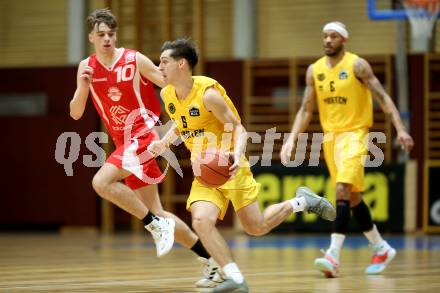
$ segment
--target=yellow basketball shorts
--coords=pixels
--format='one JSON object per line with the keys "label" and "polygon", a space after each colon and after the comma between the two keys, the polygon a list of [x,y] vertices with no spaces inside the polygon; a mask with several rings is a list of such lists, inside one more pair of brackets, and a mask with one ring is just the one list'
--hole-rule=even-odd
{"label": "yellow basketball shorts", "polygon": [[235,211],[247,206],[255,201],[256,201],[260,188],[260,184],[256,182],[248,164],[244,166],[240,167],[235,176],[223,185],[217,188],[212,188],[204,186],[195,179],[193,181],[189,197],[188,196],[186,208],[189,210],[192,203],[199,201],[207,201],[212,203],[220,209],[219,219],[223,219],[226,213],[230,201],[231,201]]}
{"label": "yellow basketball shorts", "polygon": [[339,183],[345,183],[352,184],[352,192],[360,192],[364,191],[364,171],[365,159],[368,151],[366,147],[368,133],[368,129],[363,128],[347,132],[331,132],[325,133],[323,147],[325,159],[331,178],[334,184]]}

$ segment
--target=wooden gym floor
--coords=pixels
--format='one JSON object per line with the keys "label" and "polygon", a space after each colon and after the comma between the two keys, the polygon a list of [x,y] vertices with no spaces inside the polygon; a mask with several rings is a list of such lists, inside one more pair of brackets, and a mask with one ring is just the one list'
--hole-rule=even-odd
{"label": "wooden gym floor", "polygon": [[[200,267],[193,253],[176,245],[170,253],[162,259],[157,259],[151,237],[146,235],[128,235],[103,236],[94,234],[0,234],[0,292],[197,292],[193,284],[201,275]],[[271,235],[263,237],[248,237],[241,234],[237,236],[227,236],[237,262],[245,276],[252,292],[428,292],[440,292],[440,236],[390,236],[386,238],[398,251],[396,259],[381,276],[365,276],[363,271],[369,261],[370,255],[366,240],[360,235],[348,237],[342,255],[341,278],[327,279],[314,269],[313,264],[314,259],[320,256],[319,248],[326,248],[329,243],[328,235],[313,236],[300,234],[294,235]]]}

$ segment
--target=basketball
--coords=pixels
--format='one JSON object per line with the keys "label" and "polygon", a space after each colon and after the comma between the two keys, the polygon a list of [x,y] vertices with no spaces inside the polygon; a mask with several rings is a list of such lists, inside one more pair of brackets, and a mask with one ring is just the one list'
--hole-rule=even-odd
{"label": "basketball", "polygon": [[196,158],[192,164],[192,168],[196,179],[202,184],[208,187],[218,187],[224,184],[228,181],[230,177],[229,172],[229,168],[232,164],[232,161],[229,160],[227,155],[219,150],[215,149],[210,149],[203,152]]}

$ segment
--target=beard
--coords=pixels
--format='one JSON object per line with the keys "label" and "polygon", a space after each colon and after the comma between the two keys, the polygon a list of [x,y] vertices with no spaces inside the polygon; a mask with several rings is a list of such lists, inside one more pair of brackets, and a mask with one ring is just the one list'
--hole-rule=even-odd
{"label": "beard", "polygon": [[332,57],[339,55],[339,54],[341,51],[343,47],[344,46],[338,46],[340,47],[336,47],[332,50],[334,51],[330,53],[326,53],[327,56]]}

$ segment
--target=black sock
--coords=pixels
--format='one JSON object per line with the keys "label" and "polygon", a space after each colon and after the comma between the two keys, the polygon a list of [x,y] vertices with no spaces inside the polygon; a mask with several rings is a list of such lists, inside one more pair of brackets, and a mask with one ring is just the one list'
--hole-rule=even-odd
{"label": "black sock", "polygon": [[155,218],[157,218],[152,212],[148,212],[146,216],[142,219],[143,223],[146,225],[150,224]]}
{"label": "black sock", "polygon": [[360,226],[363,232],[365,232],[369,231],[373,228],[373,224],[371,214],[368,207],[362,199],[361,202],[356,206],[351,208],[354,217]]}
{"label": "black sock", "polygon": [[196,243],[191,248],[191,250],[199,256],[204,258],[209,259],[210,257],[210,256],[202,244],[199,238]]}
{"label": "black sock", "polygon": [[337,200],[336,203],[336,207],[337,215],[335,220],[333,223],[333,231],[337,233],[344,234],[346,234],[347,231],[350,218],[350,201],[348,200]]}

